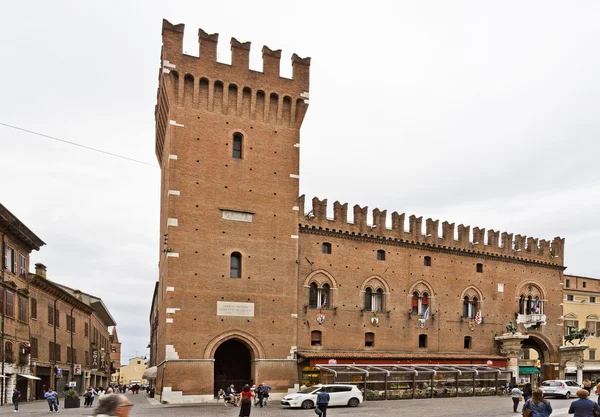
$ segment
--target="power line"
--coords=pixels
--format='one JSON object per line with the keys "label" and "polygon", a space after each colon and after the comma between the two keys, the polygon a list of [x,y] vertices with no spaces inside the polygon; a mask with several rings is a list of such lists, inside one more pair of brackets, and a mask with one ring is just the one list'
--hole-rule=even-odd
{"label": "power line", "polygon": [[114,157],[149,166],[156,168],[159,166],[146,162],[125,156],[102,150],[66,140],[44,134],[1,122],[0,121],[0,125],[5,126],[5,127],[35,135],[56,141],[79,147],[100,153]]}

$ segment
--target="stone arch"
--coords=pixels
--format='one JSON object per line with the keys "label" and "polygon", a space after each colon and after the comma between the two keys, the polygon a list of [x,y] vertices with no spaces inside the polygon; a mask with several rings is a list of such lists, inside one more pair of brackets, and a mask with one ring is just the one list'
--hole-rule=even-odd
{"label": "stone arch", "polygon": [[408,293],[408,297],[411,298],[414,292],[419,292],[417,293],[422,294],[425,292],[429,293],[428,294],[430,299],[434,297],[434,292],[432,287],[427,281],[423,280],[420,280],[412,284]]}
{"label": "stone arch", "polygon": [[515,294],[515,298],[519,299],[522,294],[527,298],[530,294],[534,299],[538,295],[541,301],[546,301],[547,297],[547,292],[542,284],[536,281],[528,280],[521,283],[517,288]]}
{"label": "stone arch", "polygon": [[467,296],[470,298],[477,297],[477,298],[480,302],[484,299],[481,292],[477,287],[473,286],[467,286],[463,291],[460,297],[460,300],[462,300]]}
{"label": "stone arch", "polygon": [[577,320],[578,318],[579,317],[575,314],[573,313],[569,313],[563,316],[564,321],[565,320]]}
{"label": "stone arch", "polygon": [[255,337],[248,333],[240,330],[230,330],[219,335],[212,339],[207,345],[204,351],[203,359],[213,359],[217,348],[224,342],[235,338],[247,346],[251,353],[253,360],[266,358],[264,348],[260,342]]}
{"label": "stone arch", "polygon": [[[328,281],[331,289],[337,289],[338,287],[337,281],[335,279],[332,274],[327,271],[323,269],[319,269],[312,272],[306,277],[302,287],[308,288],[312,282],[318,283],[316,285],[320,288]],[[323,277],[318,276],[323,274]]]}
{"label": "stone arch", "polygon": [[525,340],[523,343],[523,348],[531,348],[535,349],[537,347],[539,348],[542,358],[542,362],[547,363],[558,362],[558,355],[553,343],[548,337],[539,331],[529,329],[527,333],[530,341]]}
{"label": "stone arch", "polygon": [[389,286],[385,279],[377,275],[372,275],[364,280],[360,288],[360,292],[365,292],[367,287],[371,287],[374,292],[380,288],[384,290],[384,294],[390,294],[391,291]]}
{"label": "stone arch", "polygon": [[595,314],[591,314],[586,317],[587,321],[600,321],[600,316],[599,316]]}

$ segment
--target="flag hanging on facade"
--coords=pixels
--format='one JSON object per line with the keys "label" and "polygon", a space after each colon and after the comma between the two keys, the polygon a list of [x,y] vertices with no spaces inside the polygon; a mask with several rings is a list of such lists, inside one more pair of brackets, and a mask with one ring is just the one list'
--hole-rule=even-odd
{"label": "flag hanging on facade", "polygon": [[482,323],[482,317],[481,310],[479,310],[476,315],[475,319],[475,323],[478,325]]}
{"label": "flag hanging on facade", "polygon": [[539,298],[536,298],[534,301],[532,308],[532,313],[535,314],[539,313]]}
{"label": "flag hanging on facade", "polygon": [[425,312],[423,316],[423,321],[427,321],[429,319],[430,313],[429,307],[428,307]]}

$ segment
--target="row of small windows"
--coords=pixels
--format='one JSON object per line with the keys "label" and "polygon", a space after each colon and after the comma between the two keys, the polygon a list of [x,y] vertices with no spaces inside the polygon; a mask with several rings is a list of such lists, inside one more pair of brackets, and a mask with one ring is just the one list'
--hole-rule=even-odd
{"label": "row of small windows", "polygon": [[[311,333],[311,346],[322,346],[322,332],[319,330],[312,330]],[[366,332],[364,339],[364,347],[375,347],[375,334],[371,332]],[[428,348],[428,336],[425,334],[419,334],[418,344],[419,348]],[[472,349],[472,336],[465,336],[463,340],[463,349]]]}
{"label": "row of small windows", "polygon": [[[596,303],[596,297],[594,296],[590,296],[588,299],[589,302],[592,303]],[[567,295],[566,296],[566,300],[569,301],[574,301],[574,296],[569,294]],[[582,300],[583,303],[586,300]]]}
{"label": "row of small windows", "polygon": [[[322,254],[332,254],[332,244],[328,242],[324,242],[322,245]],[[386,257],[386,251],[381,249],[376,251],[376,259],[380,261],[385,261]],[[432,267],[432,260],[430,256],[424,256],[424,266],[428,267]],[[483,273],[483,263],[476,263],[476,272]]]}

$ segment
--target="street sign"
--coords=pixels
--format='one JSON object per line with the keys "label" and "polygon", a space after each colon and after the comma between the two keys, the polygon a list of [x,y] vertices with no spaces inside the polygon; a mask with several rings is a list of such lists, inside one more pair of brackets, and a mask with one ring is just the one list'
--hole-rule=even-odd
{"label": "street sign", "polygon": [[74,364],[74,375],[81,375],[82,373],[82,368],[81,364]]}
{"label": "street sign", "polygon": [[69,382],[68,386],[72,388],[75,388],[76,386],[76,382],[74,381],[70,382]]}
{"label": "street sign", "polygon": [[61,375],[63,374],[62,369],[63,368],[57,368],[56,373],[57,375]]}

